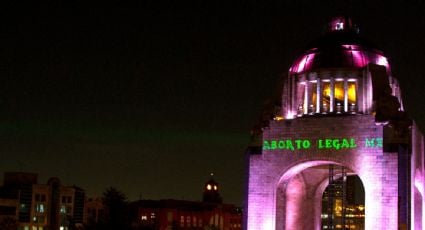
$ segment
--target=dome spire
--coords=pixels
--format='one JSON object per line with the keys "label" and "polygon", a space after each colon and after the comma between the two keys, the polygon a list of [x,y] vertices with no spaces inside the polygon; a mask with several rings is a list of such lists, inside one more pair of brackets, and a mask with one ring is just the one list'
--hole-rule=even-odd
{"label": "dome spire", "polygon": [[329,32],[334,32],[341,31],[346,32],[348,31],[358,33],[359,31],[357,26],[353,24],[351,18],[347,16],[339,16],[331,19],[332,20],[328,23],[327,30]]}
{"label": "dome spire", "polygon": [[214,174],[212,173],[210,174],[211,178],[205,183],[204,187],[203,196],[203,202],[212,203],[222,203],[222,199],[220,194],[219,192],[219,188],[218,184],[213,178]]}

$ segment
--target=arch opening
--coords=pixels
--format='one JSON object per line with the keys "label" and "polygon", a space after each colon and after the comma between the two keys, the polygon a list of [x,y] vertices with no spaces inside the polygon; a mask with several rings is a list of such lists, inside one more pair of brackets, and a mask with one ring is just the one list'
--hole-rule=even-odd
{"label": "arch opening", "polygon": [[[297,229],[311,229],[315,230],[326,229],[332,229],[322,223],[324,215],[323,210],[324,195],[329,185],[331,174],[334,182],[342,181],[345,176],[345,180],[350,177],[350,183],[355,180],[355,182],[361,185],[361,192],[357,194],[359,202],[357,210],[353,210],[352,201],[349,206],[346,205],[345,213],[350,215],[350,224],[353,219],[354,211],[359,211],[360,213],[356,220],[357,227],[353,229],[364,229],[365,194],[363,184],[360,179],[353,170],[340,163],[328,161],[309,161],[297,165],[286,171],[282,177],[277,188],[276,195],[276,229],[294,230]],[[341,225],[333,225],[339,229],[343,229]],[[333,172],[330,172],[330,168],[334,168]],[[354,223],[348,226],[355,225]]]}

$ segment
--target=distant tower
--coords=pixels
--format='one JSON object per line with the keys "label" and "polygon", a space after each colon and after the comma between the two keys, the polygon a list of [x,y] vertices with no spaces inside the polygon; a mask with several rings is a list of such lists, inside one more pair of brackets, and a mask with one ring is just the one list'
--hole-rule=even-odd
{"label": "distant tower", "polygon": [[203,197],[203,202],[212,203],[222,203],[222,198],[219,192],[219,188],[218,183],[213,179],[213,175],[211,172],[211,176],[210,180],[207,181],[204,186]]}

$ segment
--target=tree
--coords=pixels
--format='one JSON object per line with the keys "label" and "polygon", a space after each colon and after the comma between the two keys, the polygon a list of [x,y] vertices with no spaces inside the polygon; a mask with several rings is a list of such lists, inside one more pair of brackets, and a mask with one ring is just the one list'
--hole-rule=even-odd
{"label": "tree", "polygon": [[130,223],[127,198],[125,194],[113,187],[109,187],[111,188],[107,188],[103,194],[102,200],[104,207],[104,215],[101,220],[102,229],[109,229],[113,230],[120,229],[124,230],[130,228]]}

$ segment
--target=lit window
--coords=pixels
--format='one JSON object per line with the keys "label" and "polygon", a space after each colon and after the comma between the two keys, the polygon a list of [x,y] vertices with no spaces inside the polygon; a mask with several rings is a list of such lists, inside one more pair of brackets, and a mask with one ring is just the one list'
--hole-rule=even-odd
{"label": "lit window", "polygon": [[357,99],[356,82],[350,81],[349,81],[347,86],[348,104],[348,111],[352,113],[356,111]]}
{"label": "lit window", "polygon": [[335,112],[337,113],[341,113],[343,112],[344,104],[344,95],[345,97],[344,82],[342,81],[336,81],[334,85],[334,92],[335,108]]}
{"label": "lit window", "polygon": [[146,215],[142,215],[141,218],[141,220],[147,220],[147,216]]}
{"label": "lit window", "polygon": [[45,209],[44,211],[44,204],[40,203],[37,203],[35,209],[37,210],[34,210],[38,213],[44,213]]}
{"label": "lit window", "polygon": [[324,113],[328,113],[330,108],[331,93],[330,82],[328,81],[324,82],[322,82],[322,86],[321,87],[322,91],[321,100],[321,112]]}
{"label": "lit window", "polygon": [[297,115],[300,116],[301,116],[307,112],[307,111],[303,110],[305,109],[304,105],[305,101],[305,93],[306,83],[304,82],[300,82],[297,86],[297,96],[296,101],[298,108]]}
{"label": "lit window", "polygon": [[27,209],[29,209],[27,205],[23,203],[21,204],[20,205],[20,212],[28,212],[29,210]]}
{"label": "lit window", "polygon": [[215,184],[214,186],[214,190],[217,190],[217,186]]}
{"label": "lit window", "polygon": [[60,213],[66,213],[66,209],[65,205],[62,205],[60,209]]}
{"label": "lit window", "polygon": [[181,216],[180,219],[180,226],[183,227],[184,227],[184,216]]}
{"label": "lit window", "polygon": [[70,214],[72,212],[72,208],[69,206],[61,205],[60,212],[60,213],[65,214]]}
{"label": "lit window", "polygon": [[209,183],[207,186],[207,190],[211,190],[212,188],[212,187]]}
{"label": "lit window", "polygon": [[308,111],[306,111],[310,114],[312,114],[316,112],[317,93],[317,82],[311,82],[308,88]]}

